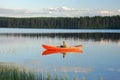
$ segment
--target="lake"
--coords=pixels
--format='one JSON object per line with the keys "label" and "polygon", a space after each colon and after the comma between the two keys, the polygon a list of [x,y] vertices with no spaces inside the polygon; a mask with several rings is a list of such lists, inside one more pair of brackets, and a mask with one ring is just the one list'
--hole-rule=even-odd
{"label": "lake", "polygon": [[[84,80],[120,80],[120,62],[119,64],[120,58],[120,30],[82,30],[76,29],[78,30],[60,29],[15,29],[11,28],[5,29],[7,28],[1,28],[0,31],[0,64],[8,64],[20,66],[21,68],[23,67],[36,72],[47,73],[49,72],[52,75],[56,74],[59,76],[64,75],[69,76],[69,80],[71,80],[76,76],[81,80],[83,80],[83,78],[87,78]],[[82,52],[67,52],[65,56],[66,57],[63,57],[63,53],[58,53],[46,55],[42,55],[45,50],[42,46],[42,44],[54,45],[58,46],[64,43],[62,41],[66,41],[68,45],[83,45],[83,47]]]}

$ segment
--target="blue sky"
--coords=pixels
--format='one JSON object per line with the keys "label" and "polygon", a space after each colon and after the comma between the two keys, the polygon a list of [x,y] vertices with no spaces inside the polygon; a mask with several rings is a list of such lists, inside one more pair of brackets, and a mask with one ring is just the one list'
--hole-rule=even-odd
{"label": "blue sky", "polygon": [[0,16],[5,16],[22,17],[41,17],[45,16],[50,17],[71,17],[88,16],[94,16],[98,15],[105,16],[109,15],[107,16],[116,15],[120,15],[120,0],[0,0]]}

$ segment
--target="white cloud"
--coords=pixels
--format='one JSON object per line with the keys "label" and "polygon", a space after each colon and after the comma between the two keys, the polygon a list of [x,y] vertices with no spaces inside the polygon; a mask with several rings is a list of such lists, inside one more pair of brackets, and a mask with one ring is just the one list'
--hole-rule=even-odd
{"label": "white cloud", "polygon": [[44,16],[47,14],[51,14],[51,12],[49,12],[41,10],[35,10],[21,9],[8,9],[0,8],[0,16],[14,17],[33,17],[37,16],[35,17]]}
{"label": "white cloud", "polygon": [[47,8],[36,10],[21,9],[10,9],[0,8],[0,16],[15,17],[72,17],[87,16],[94,16],[99,15],[104,16],[119,15],[120,15],[120,10],[115,10],[117,11],[113,10],[115,11],[109,10],[97,10],[83,9],[79,9],[71,8],[64,6],[62,7],[51,8]]}
{"label": "white cloud", "polygon": [[99,12],[102,14],[110,14],[110,12],[106,10],[103,10]]}
{"label": "white cloud", "polygon": [[108,16],[106,15],[110,16],[115,15],[120,15],[120,11],[118,10],[101,10],[99,13],[104,16]]}
{"label": "white cloud", "polygon": [[64,6],[62,7],[58,7],[57,10],[60,11],[74,11],[76,9],[70,8]]}
{"label": "white cloud", "polygon": [[0,8],[0,14],[21,14],[22,12],[22,14],[27,12],[27,10],[19,9],[8,9]]}
{"label": "white cloud", "polygon": [[120,14],[120,9],[118,11]]}
{"label": "white cloud", "polygon": [[72,8],[69,8],[65,6],[61,7],[53,8],[49,8],[44,10],[53,11],[72,11],[76,9]]}

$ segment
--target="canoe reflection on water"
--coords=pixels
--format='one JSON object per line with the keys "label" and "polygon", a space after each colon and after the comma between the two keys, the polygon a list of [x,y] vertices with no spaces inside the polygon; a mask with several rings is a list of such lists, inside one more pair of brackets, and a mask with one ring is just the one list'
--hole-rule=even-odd
{"label": "canoe reflection on water", "polygon": [[80,53],[80,55],[83,51],[82,50],[74,51],[65,51],[67,52],[63,51],[65,52],[61,51],[50,50],[47,50],[43,51],[42,55],[46,55],[55,54],[63,54],[63,58],[65,58],[66,55],[72,53],[70,54]]}

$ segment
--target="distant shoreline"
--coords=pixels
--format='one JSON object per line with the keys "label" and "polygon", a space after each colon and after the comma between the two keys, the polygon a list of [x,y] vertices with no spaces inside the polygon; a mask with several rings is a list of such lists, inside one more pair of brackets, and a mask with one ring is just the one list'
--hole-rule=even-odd
{"label": "distant shoreline", "polygon": [[22,18],[6,17],[0,17],[0,28],[29,28],[42,29],[40,28],[44,29],[42,28],[47,29],[45,28],[50,29],[120,29],[120,16],[118,15],[114,16],[95,16],[91,17],[87,16],[83,17],[36,17],[26,18]]}

